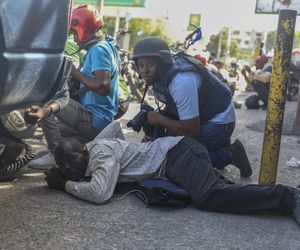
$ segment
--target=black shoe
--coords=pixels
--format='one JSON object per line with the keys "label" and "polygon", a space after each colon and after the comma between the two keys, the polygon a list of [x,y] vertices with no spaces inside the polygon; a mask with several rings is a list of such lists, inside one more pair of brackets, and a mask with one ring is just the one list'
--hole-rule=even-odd
{"label": "black shoe", "polygon": [[300,227],[300,191],[299,189],[295,196],[295,207],[292,213],[292,217],[296,220],[297,223]]}
{"label": "black shoe", "polygon": [[231,145],[232,149],[232,155],[233,155],[231,163],[237,167],[238,168],[239,168],[241,176],[243,177],[247,177],[251,176],[252,172],[252,169],[245,150],[241,142],[238,139]]}
{"label": "black shoe", "polygon": [[238,102],[234,101],[234,108],[239,109],[242,107],[242,104]]}

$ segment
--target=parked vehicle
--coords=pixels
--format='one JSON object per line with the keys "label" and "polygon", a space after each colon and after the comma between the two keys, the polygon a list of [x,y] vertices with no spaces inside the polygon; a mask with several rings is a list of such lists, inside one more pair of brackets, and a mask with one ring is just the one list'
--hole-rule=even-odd
{"label": "parked vehicle", "polygon": [[68,24],[71,0],[1,0],[0,3],[0,101],[0,114],[4,114],[16,109],[24,108],[34,104],[40,104],[52,98],[60,86],[64,74],[68,74],[67,62],[64,58],[63,53],[68,33]]}

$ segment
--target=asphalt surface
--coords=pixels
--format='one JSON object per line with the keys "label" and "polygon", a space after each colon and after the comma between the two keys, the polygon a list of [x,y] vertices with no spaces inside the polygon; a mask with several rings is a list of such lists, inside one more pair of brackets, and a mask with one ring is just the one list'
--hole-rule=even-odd
{"label": "asphalt surface", "polygon": [[[122,198],[117,194],[107,205],[95,205],[75,198],[63,192],[50,189],[46,186],[43,171],[29,169],[17,175],[15,181],[0,183],[0,249],[300,249],[300,229],[291,217],[268,214],[244,215],[205,212],[198,210],[191,206],[184,209],[168,209],[148,208],[132,194]],[[238,170],[232,166],[227,167],[223,174],[234,181],[241,183],[257,183],[258,178],[263,138],[263,132],[246,127],[251,123],[263,120],[266,114],[265,110],[246,110],[244,104],[241,109],[236,110],[238,120],[233,139],[238,138],[243,142],[253,168],[253,175],[249,178],[240,178]],[[295,186],[300,183],[300,168],[290,168],[285,163],[293,157],[300,158],[300,137],[284,135],[282,138],[278,169],[277,183]],[[121,120],[123,126],[138,110],[138,105],[133,103],[128,112]],[[140,141],[142,135],[134,133],[124,126],[124,132],[127,139],[134,141]],[[41,139],[41,135],[37,135],[35,139],[29,141],[38,151],[46,145]],[[242,102],[248,93],[237,93],[235,99]],[[296,102],[286,104],[287,111],[294,110]]]}

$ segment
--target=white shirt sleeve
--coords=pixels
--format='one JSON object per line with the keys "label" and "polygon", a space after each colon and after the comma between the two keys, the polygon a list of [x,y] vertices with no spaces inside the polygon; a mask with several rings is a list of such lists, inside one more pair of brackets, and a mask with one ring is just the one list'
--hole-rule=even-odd
{"label": "white shirt sleeve", "polygon": [[177,107],[180,120],[185,120],[194,118],[199,116],[199,109],[198,90],[201,79],[196,73],[187,72],[177,74],[175,78],[174,78],[169,86],[169,91]]}
{"label": "white shirt sleeve", "polygon": [[125,138],[122,130],[121,125],[118,121],[113,121],[113,122],[106,126],[95,138],[96,139],[102,139],[115,138],[123,140],[125,140]]}
{"label": "white shirt sleeve", "polygon": [[95,171],[92,173],[92,177],[90,182],[79,182],[67,181],[65,186],[66,192],[76,197],[81,199],[99,204],[103,204],[107,202],[112,196],[118,179],[120,168],[120,163],[114,156],[110,155],[99,155],[96,160],[91,163],[97,166]]}

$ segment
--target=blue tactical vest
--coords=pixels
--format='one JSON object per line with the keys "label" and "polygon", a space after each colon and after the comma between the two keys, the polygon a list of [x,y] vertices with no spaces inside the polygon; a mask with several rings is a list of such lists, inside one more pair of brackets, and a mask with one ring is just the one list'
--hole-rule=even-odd
{"label": "blue tactical vest", "polygon": [[174,63],[170,69],[166,73],[162,80],[159,82],[154,84],[153,89],[155,97],[161,102],[165,104],[169,114],[175,119],[179,120],[178,110],[174,101],[169,91],[168,85],[169,86],[176,74],[183,72],[194,72],[201,75],[202,79],[202,84],[198,91],[199,108],[200,118],[201,124],[205,123],[210,120],[218,114],[223,112],[228,106],[232,98],[230,89],[218,78],[214,77],[210,74],[202,63],[193,57],[183,53],[179,53],[174,56]]}

